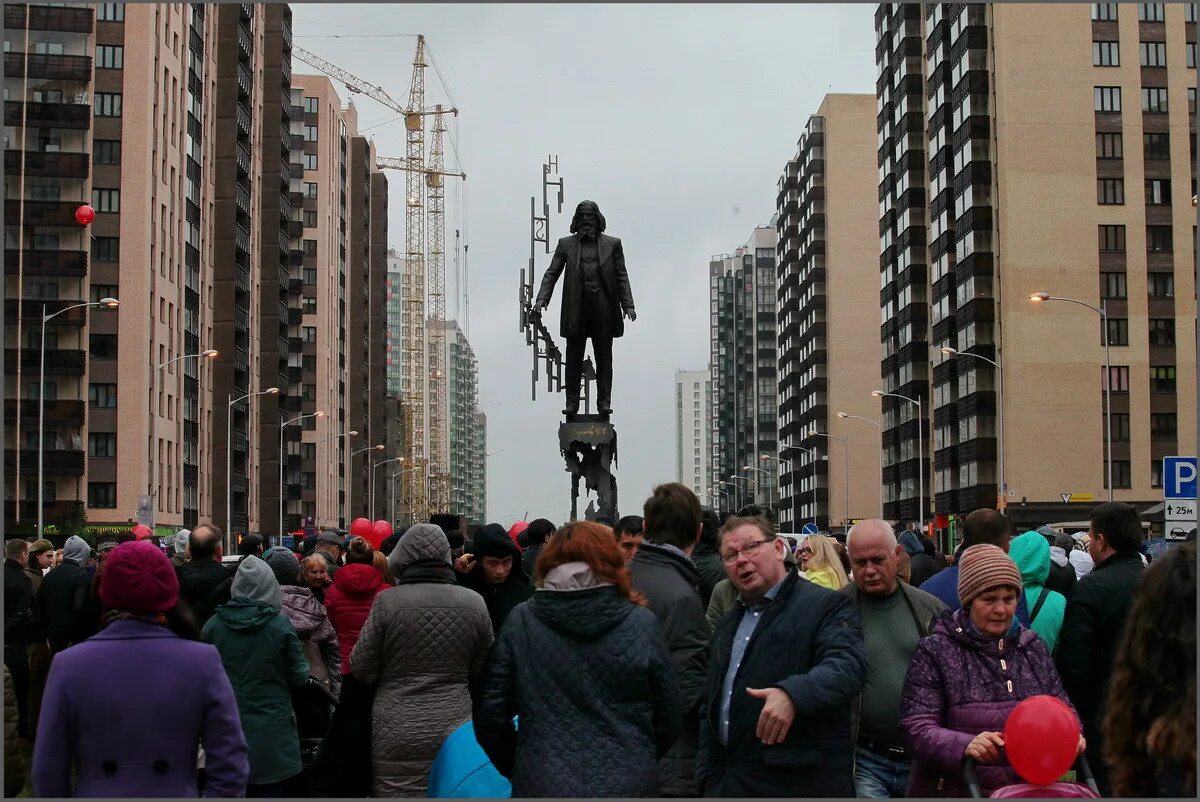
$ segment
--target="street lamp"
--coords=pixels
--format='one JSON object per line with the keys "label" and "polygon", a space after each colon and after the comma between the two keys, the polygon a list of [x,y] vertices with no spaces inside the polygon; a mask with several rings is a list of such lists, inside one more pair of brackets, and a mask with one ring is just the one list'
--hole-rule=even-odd
{"label": "street lamp", "polygon": [[45,354],[45,335],[47,322],[58,315],[71,310],[94,306],[106,309],[116,309],[119,304],[118,298],[106,297],[96,302],[85,302],[68,306],[53,313],[47,314],[47,304],[43,301],[42,308],[40,351],[40,363],[38,393],[39,412],[38,423],[38,463],[37,530],[39,538],[43,538],[44,509],[44,426]]}
{"label": "street lamp", "polygon": [[[804,452],[809,458],[810,465],[812,468],[812,496],[813,510],[812,521],[814,528],[818,528],[817,519],[816,469],[815,464],[818,460],[815,448],[792,445],[784,442],[780,453],[784,454],[789,450],[798,450]],[[794,510],[793,514],[797,523],[799,518]],[[800,494],[796,494],[797,501]]]}
{"label": "street lamp", "polygon": [[848,452],[848,443],[845,438],[827,433],[820,432],[813,429],[806,433],[813,436],[824,437],[842,442],[844,452],[843,509],[843,527],[848,529],[848,490],[849,484],[848,463],[849,459]]}
{"label": "street lamp", "polygon": [[1051,301],[1059,301],[1077,304],[1095,312],[1100,316],[1102,323],[1102,333],[1105,350],[1105,379],[1104,384],[1106,465],[1109,502],[1114,500],[1112,469],[1111,383],[1112,383],[1107,309],[1106,300],[1102,300],[1099,307],[1071,298],[1050,295],[1044,292],[1037,292],[1030,295],[1030,301],[1037,303],[1043,303]]}
{"label": "street lamp", "polygon": [[373,463],[370,478],[370,489],[368,518],[373,517],[375,508],[374,504],[375,490],[375,471],[383,465],[395,462],[401,462],[405,461],[405,457],[401,456],[392,458]]}
{"label": "street lamp", "polygon": [[148,485],[148,492],[150,496],[152,520],[156,511],[157,501],[156,473],[157,441],[157,422],[158,418],[157,405],[158,376],[160,372],[173,363],[188,359],[215,359],[219,354],[218,350],[208,349],[198,353],[182,355],[166,361],[156,366],[151,375],[151,393],[152,407],[151,412],[150,475]]}
{"label": "street lamp", "polygon": [[271,387],[266,390],[245,394],[236,399],[232,399],[232,390],[229,394],[227,409],[226,463],[226,498],[227,502],[226,507],[227,516],[225,522],[225,532],[232,539],[231,473],[230,445],[232,441],[231,425],[232,411],[234,405],[255,396],[279,394],[279,387]]}
{"label": "street lamp", "polygon": [[[770,472],[764,469],[756,467],[752,465],[743,466],[742,470],[751,470],[771,476]],[[769,506],[773,505],[773,501],[768,493],[767,502]],[[769,456],[768,454],[763,456]]]}
{"label": "street lamp", "polygon": [[[372,446],[366,446],[357,450],[353,450],[349,456],[349,460],[353,461],[354,457],[368,451],[382,451],[386,448],[384,444],[379,444]],[[354,482],[351,482],[347,500],[347,508],[346,521],[350,520],[349,510],[353,510],[352,497]]]}
{"label": "street lamp", "polygon": [[969,357],[983,361],[991,365],[996,369],[997,379],[997,413],[998,451],[997,464],[1000,502],[999,511],[1004,512],[1007,505],[1008,492],[1005,478],[1004,463],[1004,430],[1002,369],[999,363],[987,357],[972,352],[962,352],[950,347],[941,347],[941,353],[948,357]]}
{"label": "street lamp", "polygon": [[[866,417],[856,415],[852,415],[842,412],[838,412],[837,415],[839,419],[851,419],[863,421],[877,428],[882,436],[882,425],[881,423]],[[883,469],[883,449],[881,443],[879,448],[880,480],[880,517],[882,520],[884,513],[884,493],[882,477]]]}
{"label": "street lamp", "polygon": [[[332,441],[339,439],[353,437],[359,434],[358,430],[352,430],[348,432],[342,432],[331,435],[320,442],[326,443],[332,443]],[[348,522],[348,517],[343,509],[342,514],[339,518],[345,518]],[[318,514],[318,521],[320,517]]]}
{"label": "street lamp", "polygon": [[877,398],[888,397],[894,397],[905,401],[915,406],[917,413],[918,443],[918,455],[919,509],[918,514],[920,530],[924,532],[924,517],[926,510],[924,498],[923,432],[923,425],[921,413],[922,404],[919,398],[915,399],[895,393],[891,393],[878,390],[872,390],[870,395]]}
{"label": "street lamp", "polygon": [[393,526],[395,526],[396,520],[396,479],[406,473],[422,467],[418,465],[412,465],[410,466],[402,467],[400,471],[392,473],[390,485],[390,520]]}
{"label": "street lamp", "polygon": [[284,514],[283,510],[284,504],[283,488],[284,466],[284,431],[287,426],[301,422],[309,418],[322,418],[326,414],[322,409],[312,413],[302,414],[281,424],[280,429],[279,470],[279,516],[278,523],[281,539],[286,529],[284,522]]}

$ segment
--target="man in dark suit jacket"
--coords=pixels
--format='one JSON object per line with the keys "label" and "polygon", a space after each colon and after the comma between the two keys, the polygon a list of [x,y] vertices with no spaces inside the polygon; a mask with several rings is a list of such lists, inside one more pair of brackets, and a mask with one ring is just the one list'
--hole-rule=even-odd
{"label": "man in dark suit jacket", "polygon": [[595,201],[585,200],[578,204],[570,227],[571,235],[560,239],[549,267],[541,283],[535,306],[539,312],[547,308],[560,274],[566,271],[561,308],[560,333],[566,340],[566,381],[567,405],[564,414],[575,415],[579,407],[583,357],[587,339],[591,337],[597,377],[598,411],[602,414],[611,414],[612,340],[623,335],[624,326],[623,315],[636,321],[635,308],[624,260],[621,242],[618,238],[605,235],[606,222]]}

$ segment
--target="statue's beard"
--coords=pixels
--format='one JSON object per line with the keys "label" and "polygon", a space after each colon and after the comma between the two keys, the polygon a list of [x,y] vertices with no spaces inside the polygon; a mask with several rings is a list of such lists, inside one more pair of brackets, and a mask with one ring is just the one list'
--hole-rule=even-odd
{"label": "statue's beard", "polygon": [[586,240],[592,240],[596,238],[597,234],[597,230],[595,226],[588,224],[580,224],[579,231],[581,237]]}

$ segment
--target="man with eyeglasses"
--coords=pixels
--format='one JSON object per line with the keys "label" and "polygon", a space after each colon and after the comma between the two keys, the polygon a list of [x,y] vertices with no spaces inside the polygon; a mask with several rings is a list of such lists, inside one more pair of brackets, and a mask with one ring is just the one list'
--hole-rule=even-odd
{"label": "man with eyeglasses", "polygon": [[706,797],[853,797],[852,768],[851,705],[863,686],[867,665],[858,611],[848,596],[816,586],[785,567],[786,546],[765,517],[731,517],[720,532],[719,555],[738,597],[737,609],[722,619],[712,638],[697,765],[697,783]]}

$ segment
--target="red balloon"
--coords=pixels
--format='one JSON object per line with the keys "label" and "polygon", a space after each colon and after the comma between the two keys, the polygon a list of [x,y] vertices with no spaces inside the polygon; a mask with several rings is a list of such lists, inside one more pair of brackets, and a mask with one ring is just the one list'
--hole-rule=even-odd
{"label": "red balloon", "polygon": [[1012,710],[1006,722],[1003,734],[1006,754],[1011,765],[1027,782],[1039,785],[1054,783],[1073,765],[1077,756],[1080,726],[1071,708],[1059,699],[1048,695],[1037,695],[1024,700]]}
{"label": "red balloon", "polygon": [[376,520],[372,526],[372,535],[368,539],[374,549],[378,550],[384,541],[393,534],[393,530],[392,526],[388,521],[382,520]]}
{"label": "red balloon", "polygon": [[132,532],[138,541],[147,539],[153,536],[153,532],[149,527],[139,524],[133,528]]}
{"label": "red balloon", "polygon": [[351,535],[357,537],[369,538],[372,530],[372,522],[367,518],[363,517],[359,517],[352,522],[350,530]]}
{"label": "red balloon", "polygon": [[91,224],[94,220],[96,216],[95,210],[89,204],[85,204],[78,207],[75,212],[75,218],[78,223],[85,226]]}

